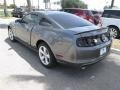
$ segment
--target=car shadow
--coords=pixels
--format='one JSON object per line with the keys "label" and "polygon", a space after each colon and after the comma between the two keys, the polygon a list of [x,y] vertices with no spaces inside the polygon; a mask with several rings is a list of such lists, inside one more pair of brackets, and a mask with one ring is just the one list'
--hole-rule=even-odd
{"label": "car shadow", "polygon": [[[12,47],[7,50],[13,50],[26,61],[30,64],[32,68],[33,68],[37,71],[43,74],[43,76],[35,75],[12,75],[9,77],[19,82],[28,81],[32,80],[38,83],[44,83],[46,87],[45,87],[46,89],[44,90],[48,90],[49,87],[49,90],[58,90],[58,87],[61,90],[80,90],[77,88],[84,86],[85,84],[86,88],[89,82],[90,84],[92,80],[96,80],[96,77],[100,75],[98,74],[102,75],[100,74],[105,71],[107,61],[102,61],[94,65],[90,66],[85,69],[86,68],[81,69],[80,67],[76,67],[67,65],[61,65],[61,64],[56,67],[52,69],[47,69],[43,67],[40,63],[39,59],[36,52],[35,52],[21,44],[22,43],[16,42],[15,43],[11,42],[8,38],[4,41]],[[109,62],[113,67],[117,67],[118,68],[116,65],[110,62]],[[90,87],[93,87],[93,85],[92,83]],[[67,87],[71,89],[66,89]],[[108,75],[110,74],[109,72]],[[103,76],[106,77],[108,76]]]}

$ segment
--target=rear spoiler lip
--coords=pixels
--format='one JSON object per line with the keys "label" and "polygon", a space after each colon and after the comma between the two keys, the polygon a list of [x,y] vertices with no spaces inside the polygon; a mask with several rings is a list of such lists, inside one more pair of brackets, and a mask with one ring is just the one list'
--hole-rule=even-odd
{"label": "rear spoiler lip", "polygon": [[93,32],[99,30],[103,30],[108,28],[106,27],[101,27],[103,28],[92,30],[88,31],[75,34],[73,35],[77,35],[85,33]]}

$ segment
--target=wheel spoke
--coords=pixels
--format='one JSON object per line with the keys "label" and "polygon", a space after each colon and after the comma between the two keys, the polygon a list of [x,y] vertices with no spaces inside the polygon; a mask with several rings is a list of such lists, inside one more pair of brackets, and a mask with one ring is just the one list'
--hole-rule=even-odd
{"label": "wheel spoke", "polygon": [[47,48],[43,47],[44,54],[46,54],[46,49]]}
{"label": "wheel spoke", "polygon": [[13,39],[13,35],[14,37],[12,30],[10,28],[8,33],[9,35],[9,37],[12,41]]}
{"label": "wheel spoke", "polygon": [[50,58],[50,55],[48,54],[45,56],[48,58]]}
{"label": "wheel spoke", "polygon": [[42,56],[40,58],[41,60],[45,60],[43,59],[46,57]]}
{"label": "wheel spoke", "polygon": [[46,56],[45,58],[45,63],[48,64],[49,64],[49,60]]}
{"label": "wheel spoke", "polygon": [[117,37],[117,33],[116,29],[112,28],[111,27],[110,32],[113,38],[116,38]]}
{"label": "wheel spoke", "polygon": [[44,50],[43,52],[41,48],[39,51],[39,53],[40,53],[44,55]]}

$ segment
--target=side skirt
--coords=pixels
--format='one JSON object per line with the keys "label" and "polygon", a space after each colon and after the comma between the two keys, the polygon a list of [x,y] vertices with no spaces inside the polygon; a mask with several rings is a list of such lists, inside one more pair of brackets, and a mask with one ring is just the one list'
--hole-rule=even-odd
{"label": "side skirt", "polygon": [[16,40],[22,44],[26,47],[27,47],[36,52],[37,53],[38,53],[38,49],[35,47],[33,47],[29,44],[20,39],[16,37],[15,36],[15,40]]}

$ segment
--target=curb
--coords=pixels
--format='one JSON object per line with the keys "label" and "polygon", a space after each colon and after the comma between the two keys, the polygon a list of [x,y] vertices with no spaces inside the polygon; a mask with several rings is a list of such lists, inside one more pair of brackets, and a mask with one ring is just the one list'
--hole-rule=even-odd
{"label": "curb", "polygon": [[111,48],[111,53],[119,54],[120,56],[120,50],[119,49]]}

